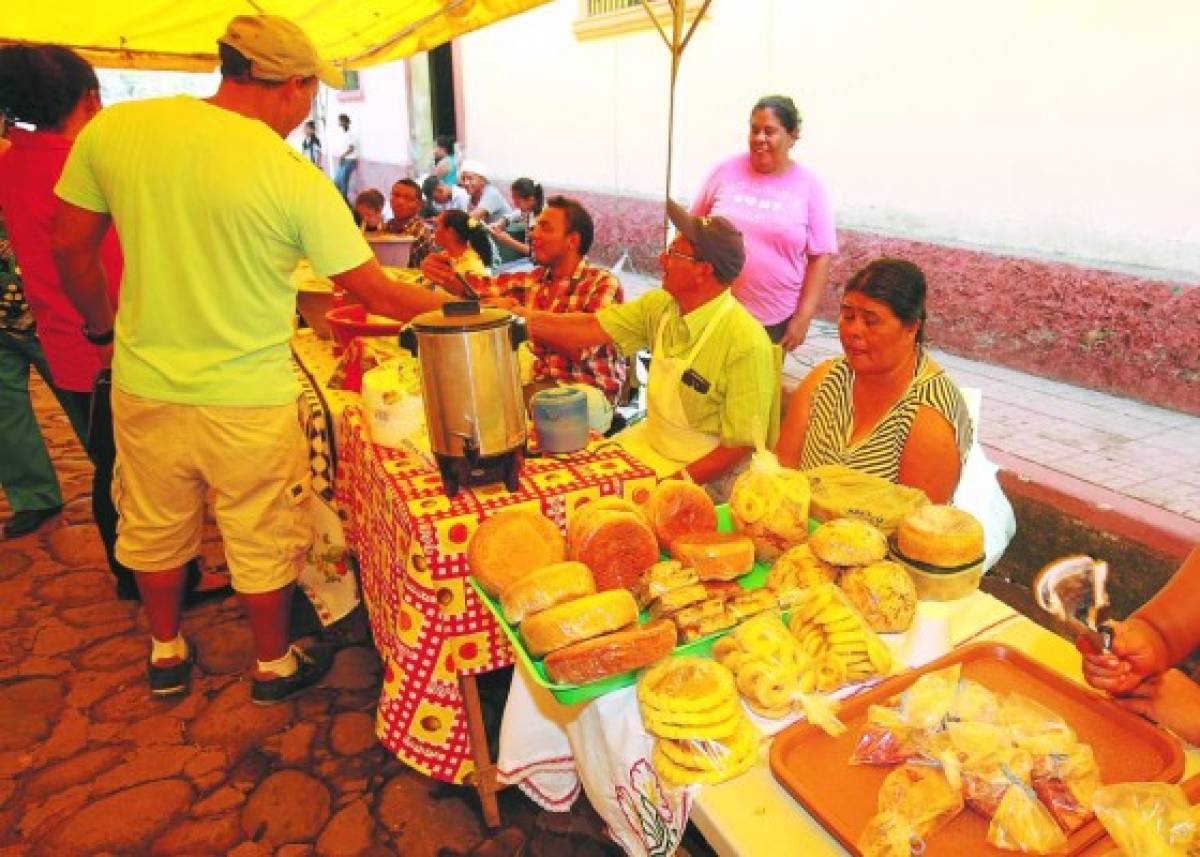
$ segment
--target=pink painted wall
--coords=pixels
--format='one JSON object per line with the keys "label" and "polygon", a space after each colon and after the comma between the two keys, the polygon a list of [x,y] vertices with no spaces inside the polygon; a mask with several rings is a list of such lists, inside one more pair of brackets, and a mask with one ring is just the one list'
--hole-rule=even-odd
{"label": "pink painted wall", "polygon": [[[882,235],[839,230],[840,253],[832,268],[830,293],[821,305],[821,317],[834,319],[838,292],[852,273],[872,259],[886,255],[908,258],[924,270],[930,283],[928,336],[934,346],[970,358],[998,364],[1188,413],[1200,414],[1200,283],[1173,283],[1067,264],[1000,255]],[[661,245],[662,207],[657,201],[582,191],[548,188],[546,193],[562,192],[580,199],[596,220],[595,261],[612,265],[627,251],[636,271],[658,273],[656,254]]]}

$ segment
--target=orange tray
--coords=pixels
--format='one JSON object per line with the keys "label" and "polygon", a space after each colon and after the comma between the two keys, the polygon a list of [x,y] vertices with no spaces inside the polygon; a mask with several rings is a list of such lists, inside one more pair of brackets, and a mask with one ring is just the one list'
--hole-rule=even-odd
{"label": "orange tray", "polygon": [[[963,675],[996,692],[1016,691],[1057,712],[1094,751],[1102,782],[1153,781],[1177,782],[1183,773],[1184,755],[1177,741],[1140,718],[1008,646],[986,642],[964,647],[923,667],[887,681],[869,691],[845,701],[839,715],[849,729],[837,739],[802,721],[778,734],[771,747],[770,762],[774,776],[851,854],[860,855],[855,843],[877,808],[877,793],[890,767],[850,765],[849,760],[872,704],[885,704],[925,673],[961,662]],[[1013,854],[986,844],[988,819],[966,808],[953,821],[929,838],[923,857],[952,857]],[[1069,838],[1068,854],[1076,854],[1105,835],[1102,826],[1094,818]]]}
{"label": "orange tray", "polygon": [[[1102,839],[1092,844],[1079,854],[1079,857],[1107,857],[1115,852],[1116,845],[1106,834]],[[1183,783],[1182,786],[1189,800],[1193,805],[1200,804],[1200,776],[1196,776]]]}

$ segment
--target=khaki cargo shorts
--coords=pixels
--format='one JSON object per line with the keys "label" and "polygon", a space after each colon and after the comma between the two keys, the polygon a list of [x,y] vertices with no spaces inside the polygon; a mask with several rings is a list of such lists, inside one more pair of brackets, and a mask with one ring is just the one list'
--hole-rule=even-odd
{"label": "khaki cargo shorts", "polygon": [[118,516],[117,560],[134,570],[148,572],[175,569],[200,553],[207,490],[215,493],[215,513],[235,591],[252,594],[274,591],[295,581],[312,541],[311,493],[307,448],[295,404],[267,407],[214,407],[178,404],[140,398],[113,388],[112,403],[117,454],[112,492]]}

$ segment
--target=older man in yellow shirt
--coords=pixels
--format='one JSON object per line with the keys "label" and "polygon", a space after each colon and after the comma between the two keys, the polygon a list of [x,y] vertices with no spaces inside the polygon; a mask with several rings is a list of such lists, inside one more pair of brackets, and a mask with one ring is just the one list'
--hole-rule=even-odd
{"label": "older man in yellow shirt", "polygon": [[549,347],[572,353],[601,344],[614,344],[628,355],[649,347],[652,353],[647,393],[647,418],[613,438],[663,476],[684,473],[697,483],[711,483],[735,470],[758,444],[772,445],[778,430],[781,385],[779,352],[753,317],[734,299],[729,289],[745,262],[742,234],[724,217],[693,217],[671,200],[666,210],[678,233],[662,256],[664,271],[662,288],[628,304],[608,306],[594,314],[552,314],[526,310],[531,338]]}

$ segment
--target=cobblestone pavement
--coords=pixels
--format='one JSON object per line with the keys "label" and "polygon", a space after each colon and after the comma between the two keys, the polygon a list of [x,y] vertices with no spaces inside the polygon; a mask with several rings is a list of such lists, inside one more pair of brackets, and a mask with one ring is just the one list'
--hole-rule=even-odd
{"label": "cobblestone pavement", "polygon": [[[500,797],[505,822],[516,829],[489,843],[473,790],[429,781],[388,756],[374,738],[374,712],[380,684],[380,665],[371,647],[342,648],[329,675],[316,690],[271,708],[251,705],[246,675],[253,659],[249,630],[233,597],[198,606],[185,613],[184,632],[196,643],[199,659],[190,694],[170,700],[151,700],[145,678],[149,631],[138,605],[118,601],[89,512],[90,467],[53,399],[38,385],[34,398],[68,504],[62,517],[31,536],[0,543],[0,855],[218,855],[290,857],[348,855],[423,857],[514,854],[522,841],[528,855],[599,855],[620,853],[604,838],[599,820],[584,802],[566,815],[544,814],[511,788]],[[219,539],[211,531],[204,547],[209,567],[222,563]],[[8,518],[8,506],[0,502],[0,519]]]}

